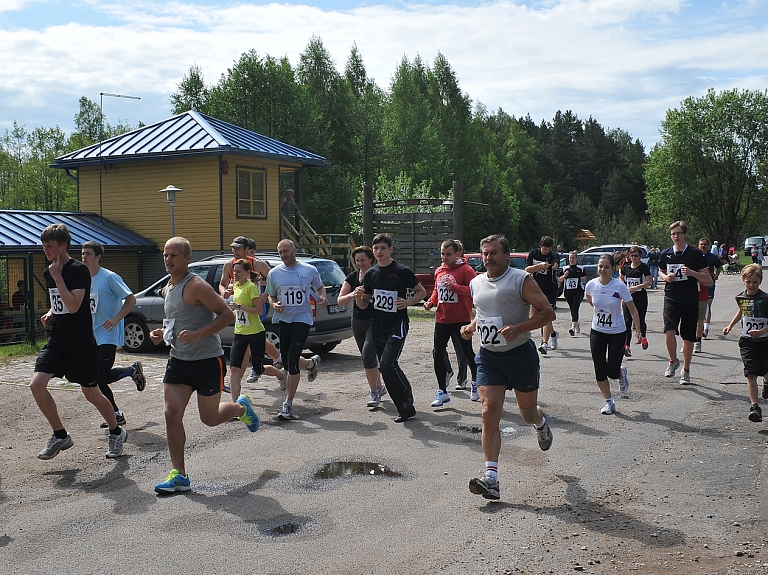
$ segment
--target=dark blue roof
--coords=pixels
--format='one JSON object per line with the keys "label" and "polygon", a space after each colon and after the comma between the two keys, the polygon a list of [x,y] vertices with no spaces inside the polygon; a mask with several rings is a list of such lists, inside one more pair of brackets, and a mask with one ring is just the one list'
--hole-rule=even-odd
{"label": "dark blue roof", "polygon": [[72,237],[72,246],[78,246],[89,240],[96,241],[113,250],[156,250],[157,246],[154,242],[124,228],[105,218],[100,218],[98,214],[88,213],[12,210],[0,210],[0,253],[12,251],[26,251],[30,249],[39,249],[41,245],[40,234],[48,225],[61,223],[66,225]]}
{"label": "dark blue roof", "polygon": [[324,167],[329,165],[325,158],[198,112],[191,110],[170,118],[103,141],[56,158],[52,167],[67,168],[99,163],[100,158],[110,162],[130,161],[170,157],[232,153],[300,164],[304,166]]}

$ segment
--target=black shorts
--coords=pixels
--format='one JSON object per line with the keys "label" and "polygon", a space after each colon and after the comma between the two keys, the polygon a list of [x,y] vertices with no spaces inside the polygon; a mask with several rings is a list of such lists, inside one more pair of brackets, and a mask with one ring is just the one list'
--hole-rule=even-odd
{"label": "black shorts", "polygon": [[255,372],[260,375],[263,373],[263,364],[266,342],[266,331],[262,331],[254,334],[235,334],[230,351],[230,367],[240,369],[247,350],[250,346],[251,358],[251,364]]}
{"label": "black shorts", "polygon": [[41,351],[35,363],[34,372],[40,372],[50,374],[58,378],[65,377],[69,382],[77,384],[83,387],[96,387],[98,370],[97,363],[98,351],[95,341],[74,347],[64,347],[54,342],[49,341]]}
{"label": "black shorts", "polygon": [[191,361],[186,361],[171,357],[168,361],[163,383],[189,386],[201,396],[212,396],[223,391],[226,373],[226,367],[223,356]]}
{"label": "black shorts", "polygon": [[739,342],[740,352],[744,367],[744,376],[764,376],[768,375],[768,338],[763,338],[757,339],[740,337]]}
{"label": "black shorts", "polygon": [[665,297],[663,307],[664,332],[673,331],[681,336],[683,340],[694,342],[696,341],[696,331],[699,313],[699,302],[696,300],[690,302],[684,303],[669,300]]}

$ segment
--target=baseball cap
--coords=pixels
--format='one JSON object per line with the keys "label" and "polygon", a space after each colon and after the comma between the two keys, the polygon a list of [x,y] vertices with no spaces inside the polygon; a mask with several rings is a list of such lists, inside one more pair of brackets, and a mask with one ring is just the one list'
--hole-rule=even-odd
{"label": "baseball cap", "polygon": [[243,236],[237,236],[230,245],[232,247],[236,246],[248,248],[249,244],[248,238],[247,238]]}

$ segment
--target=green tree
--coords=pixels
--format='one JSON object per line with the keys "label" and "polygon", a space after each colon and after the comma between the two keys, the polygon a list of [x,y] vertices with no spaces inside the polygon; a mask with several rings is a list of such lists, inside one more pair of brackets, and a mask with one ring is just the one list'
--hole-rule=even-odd
{"label": "green tree", "polygon": [[690,97],[683,101],[679,109],[668,110],[662,125],[661,140],[653,149],[645,171],[648,188],[646,197],[653,220],[659,226],[682,218],[698,227],[708,236],[730,244],[737,242],[750,218],[763,211],[768,199],[768,187],[762,184],[758,176],[759,164],[768,160],[768,91],[729,90],[718,93],[711,89],[701,98]]}
{"label": "green tree", "polygon": [[177,86],[177,92],[173,93],[170,98],[172,106],[172,113],[179,114],[189,110],[194,110],[206,113],[206,108],[209,91],[205,83],[201,68],[196,64],[189,67],[187,74],[183,77],[181,82]]}

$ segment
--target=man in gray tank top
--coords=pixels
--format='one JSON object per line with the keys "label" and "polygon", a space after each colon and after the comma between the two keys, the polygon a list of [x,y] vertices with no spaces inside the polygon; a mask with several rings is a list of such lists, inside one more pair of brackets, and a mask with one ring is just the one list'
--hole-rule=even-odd
{"label": "man in gray tank top", "polygon": [[223,390],[226,371],[221,344],[218,332],[232,321],[234,315],[223,298],[201,277],[189,272],[188,267],[191,260],[191,245],[184,237],[174,237],[166,242],[163,255],[166,270],[171,276],[167,285],[162,291],[166,316],[162,329],[155,329],[149,335],[156,345],[164,341],[172,347],[164,378],[165,417],[168,447],[173,468],[166,480],[154,486],[157,493],[168,493],[191,490],[190,481],[185,468],[184,449],[186,436],[183,423],[183,416],[193,392],[197,391],[200,420],[211,428],[236,417],[244,422],[252,433],[258,429],[259,420],[247,396],[241,395],[236,402],[221,402],[220,397]]}
{"label": "man in gray tank top", "polygon": [[[469,484],[470,491],[487,499],[499,499],[498,462],[501,445],[500,423],[506,390],[514,390],[522,419],[527,423],[534,424],[539,446],[544,452],[550,448],[553,439],[546,416],[538,405],[539,371],[539,357],[530,336],[530,331],[539,328],[555,319],[555,313],[549,301],[530,274],[509,266],[509,243],[503,235],[492,235],[481,240],[481,252],[487,272],[471,279],[470,288],[477,314],[472,322],[461,329],[462,337],[470,339],[477,330],[480,336],[480,349],[476,355],[478,392],[482,403],[482,445],[485,458],[485,473],[479,478],[472,479]],[[537,313],[530,317],[531,305]]]}

